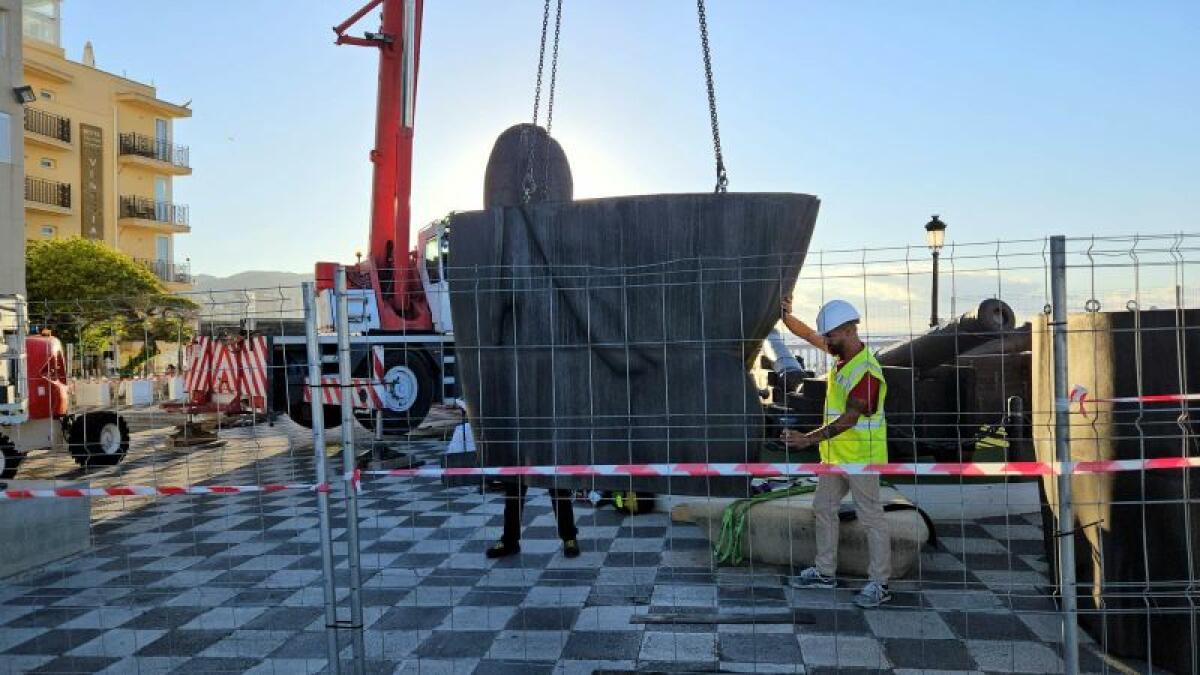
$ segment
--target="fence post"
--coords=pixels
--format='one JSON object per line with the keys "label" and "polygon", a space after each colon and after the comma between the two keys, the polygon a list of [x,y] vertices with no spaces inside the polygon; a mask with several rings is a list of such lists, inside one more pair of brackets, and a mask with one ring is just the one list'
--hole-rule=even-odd
{"label": "fence post", "polygon": [[350,591],[352,637],[354,648],[354,668],[356,673],[364,673],[365,649],[362,630],[364,622],[361,594],[361,561],[358,530],[356,454],[354,444],[355,421],[353,408],[354,392],[352,385],[349,338],[348,304],[345,266],[339,265],[336,269],[335,281],[337,349],[341,411],[341,431],[344,474],[345,515],[347,523],[347,537]]}
{"label": "fence post", "polygon": [[1058,545],[1058,581],[1062,602],[1064,672],[1068,675],[1076,675],[1079,671],[1079,660],[1077,602],[1072,485],[1073,463],[1070,450],[1068,384],[1068,369],[1065,237],[1054,236],[1050,238],[1051,260],[1051,298],[1053,330],[1053,340],[1056,456],[1060,471],[1057,477],[1058,497],[1058,516],[1056,537]]}
{"label": "fence post", "polygon": [[[328,670],[335,675],[341,672],[336,630],[337,618],[335,584],[330,521],[322,396],[319,389],[310,388],[315,479],[319,487],[317,496],[326,626]],[[303,282],[302,290],[306,335],[308,374],[309,387],[317,387],[321,382],[321,358],[317,334],[317,323],[314,282]]]}

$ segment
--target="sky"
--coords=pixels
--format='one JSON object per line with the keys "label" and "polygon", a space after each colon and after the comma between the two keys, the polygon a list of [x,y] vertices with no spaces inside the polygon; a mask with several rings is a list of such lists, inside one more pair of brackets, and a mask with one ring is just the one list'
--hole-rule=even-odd
{"label": "sky", "polygon": [[[823,201],[811,249],[921,245],[924,223],[936,212],[949,224],[949,242],[978,242],[1062,234],[1075,236],[1196,231],[1200,188],[1200,2],[1046,2],[709,0],[707,10],[723,145],[732,191],[784,191],[816,194]],[[64,0],[63,47],[78,61],[85,40],[93,41],[98,67],[157,85],[160,98],[190,105],[195,116],[176,123],[175,141],[190,146],[194,175],[176,180],[174,198],[190,206],[192,233],[176,239],[176,259],[189,258],[196,273],[227,275],[246,270],[310,271],[315,260],[351,262],[367,242],[377,57],[372,49],[334,46],[331,28],[361,6],[358,0]],[[687,0],[565,0],[553,132],[568,153],[578,197],[712,190],[713,156],[694,3]],[[492,143],[501,130],[531,118],[542,3],[531,0],[432,0],[426,2],[418,98],[413,198],[414,229],[450,211],[480,208],[484,167]],[[354,32],[377,29],[377,21],[367,19]]]}

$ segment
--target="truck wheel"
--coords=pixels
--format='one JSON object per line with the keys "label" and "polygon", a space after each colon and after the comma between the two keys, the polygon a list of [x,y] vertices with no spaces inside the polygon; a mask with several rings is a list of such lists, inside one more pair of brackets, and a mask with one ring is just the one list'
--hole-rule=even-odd
{"label": "truck wheel", "polygon": [[14,443],[4,434],[0,434],[0,480],[6,480],[15,478],[19,465],[25,456],[17,450]]}
{"label": "truck wheel", "polygon": [[121,416],[111,412],[101,412],[82,415],[76,418],[72,424],[68,436],[68,445],[73,458],[80,467],[112,466],[122,461],[128,452],[130,435],[127,424]]}
{"label": "truck wheel", "polygon": [[[436,368],[424,350],[416,349],[385,349],[383,409],[382,413],[383,433],[388,436],[402,434],[418,426],[429,412],[437,385]],[[355,413],[357,419],[367,430],[374,430],[375,426],[373,411],[363,410]]]}

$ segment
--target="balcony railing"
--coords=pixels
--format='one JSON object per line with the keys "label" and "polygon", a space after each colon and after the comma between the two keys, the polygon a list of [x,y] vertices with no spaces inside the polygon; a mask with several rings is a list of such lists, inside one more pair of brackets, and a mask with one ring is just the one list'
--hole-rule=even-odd
{"label": "balcony railing", "polygon": [[189,169],[189,150],[187,146],[175,145],[167,141],[134,133],[121,133],[119,137],[119,150],[121,155],[134,155],[156,160]]}
{"label": "balcony railing", "polygon": [[190,273],[190,264],[176,264],[165,260],[143,259],[135,259],[141,264],[153,272],[160,280],[175,283],[183,283],[187,284],[192,283],[192,276]]}
{"label": "balcony railing", "polygon": [[64,117],[34,108],[24,107],[24,130],[67,143],[71,143],[71,122],[69,118]]}
{"label": "balcony railing", "polygon": [[64,208],[71,208],[71,185],[54,181],[26,176],[24,180],[24,198],[28,201]]}
{"label": "balcony railing", "polygon": [[133,196],[121,196],[120,201],[120,218],[127,218],[148,220],[175,225],[184,226],[189,225],[188,206]]}

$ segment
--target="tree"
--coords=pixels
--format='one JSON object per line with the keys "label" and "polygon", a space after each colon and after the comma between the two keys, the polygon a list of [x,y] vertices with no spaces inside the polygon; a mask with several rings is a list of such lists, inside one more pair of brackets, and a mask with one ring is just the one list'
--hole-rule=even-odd
{"label": "tree", "polygon": [[64,341],[77,343],[85,353],[98,351],[114,340],[134,339],[144,341],[143,351],[130,366],[137,366],[157,353],[156,341],[173,341],[190,339],[192,332],[191,325],[198,306],[188,299],[171,295],[152,271],[126,255],[99,242],[78,238],[31,242],[26,251],[27,285],[30,322],[37,328],[48,328]]}

